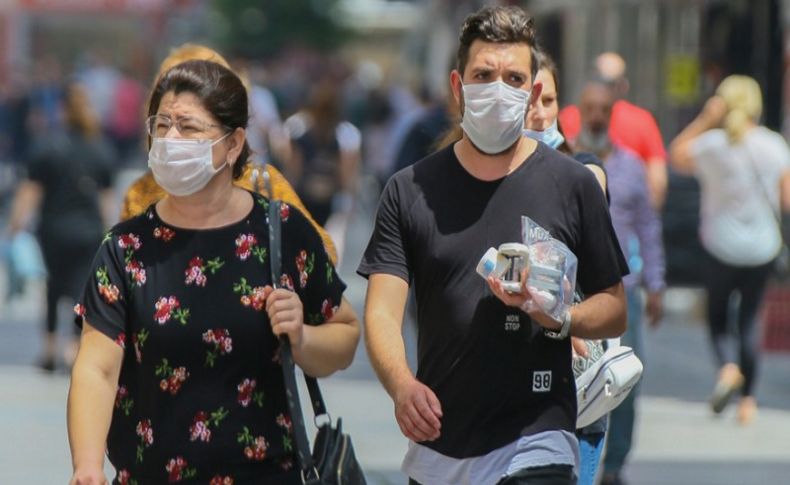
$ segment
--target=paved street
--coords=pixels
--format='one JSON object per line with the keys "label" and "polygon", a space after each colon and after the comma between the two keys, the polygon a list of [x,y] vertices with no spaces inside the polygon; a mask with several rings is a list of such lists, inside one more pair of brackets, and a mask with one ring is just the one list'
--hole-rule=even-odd
{"label": "paved street", "polygon": [[[662,328],[646,332],[647,355],[635,450],[625,476],[632,485],[689,484],[735,485],[788,483],[790,472],[790,384],[790,353],[765,354],[758,393],[761,407],[756,423],[749,427],[737,426],[732,408],[715,419],[709,414],[705,400],[712,386],[714,370],[699,312],[699,292],[673,289],[668,296],[668,314]],[[0,308],[0,484],[48,485],[66,483],[71,471],[65,425],[65,402],[69,378],[62,372],[46,376],[31,366],[39,353],[38,327],[43,307],[41,285],[31,285],[23,297]],[[326,380],[323,384],[329,408],[344,418],[344,425],[353,437],[357,453],[367,472],[372,484],[405,483],[405,478],[398,470],[406,445],[392,417],[392,404],[374,377],[361,345],[356,360],[349,370]],[[371,211],[361,209],[349,231],[347,253],[340,272],[349,285],[348,297],[361,314],[365,283],[352,272],[370,232]],[[407,339],[413,349],[414,338]]]}

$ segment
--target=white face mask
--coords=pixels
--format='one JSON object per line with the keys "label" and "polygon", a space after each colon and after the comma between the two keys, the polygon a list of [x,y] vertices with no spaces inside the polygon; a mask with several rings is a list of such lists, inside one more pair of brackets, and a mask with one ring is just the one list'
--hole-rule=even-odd
{"label": "white face mask", "polygon": [[555,150],[564,142],[565,138],[559,131],[556,118],[553,123],[543,131],[539,131],[528,129],[524,129],[524,135],[537,141],[541,141]]}
{"label": "white face mask", "polygon": [[193,194],[204,188],[212,178],[224,168],[225,164],[216,169],[213,167],[212,147],[231,133],[227,133],[216,141],[167,138],[154,138],[148,156],[148,165],[151,169],[156,182],[169,194],[177,196],[185,196]]}
{"label": "white face mask", "polygon": [[464,112],[461,127],[475,146],[484,153],[491,154],[502,153],[512,146],[522,136],[525,115],[530,96],[530,92],[512,87],[501,81],[496,81],[491,83],[463,85]]}

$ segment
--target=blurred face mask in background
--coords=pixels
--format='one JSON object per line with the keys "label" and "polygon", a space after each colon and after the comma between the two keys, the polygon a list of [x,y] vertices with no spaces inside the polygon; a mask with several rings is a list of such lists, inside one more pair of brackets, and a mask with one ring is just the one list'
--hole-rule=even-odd
{"label": "blurred face mask in background", "polygon": [[539,131],[528,129],[524,129],[524,135],[537,141],[541,141],[553,149],[557,149],[565,140],[564,136],[560,133],[556,118],[553,123],[543,131]]}
{"label": "blurred face mask in background", "polygon": [[526,110],[531,92],[512,87],[501,81],[496,81],[491,83],[479,84],[462,84],[463,92],[464,110],[461,126],[473,144],[481,151],[491,155],[501,153],[511,147],[522,135]]}
{"label": "blurred face mask in background", "polygon": [[230,134],[228,133],[215,141],[209,139],[199,140],[168,138],[154,138],[148,155],[148,165],[151,169],[156,182],[169,194],[177,196],[185,196],[193,194],[204,188],[212,178],[224,168],[226,163],[215,170],[213,164],[212,147]]}

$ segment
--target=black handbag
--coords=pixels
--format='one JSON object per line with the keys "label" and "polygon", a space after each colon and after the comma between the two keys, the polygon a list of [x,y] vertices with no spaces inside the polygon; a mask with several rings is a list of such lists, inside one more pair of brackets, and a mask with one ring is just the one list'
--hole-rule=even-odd
{"label": "black handbag", "polygon": [[[328,413],[316,378],[304,375],[315,417],[318,432],[311,453],[295,378],[295,369],[290,342],[286,336],[281,336],[280,341],[280,358],[285,383],[287,402],[293,426],[294,436],[302,483],[306,485],[332,484],[337,485],[366,485],[364,473],[356,458],[350,436],[342,431],[342,419],[338,418],[334,426]],[[269,200],[268,215],[270,260],[273,285],[278,285],[281,267],[280,201]],[[272,193],[268,183],[268,176],[265,171],[263,177],[267,187],[268,194]],[[325,422],[319,426],[319,418],[325,418]]]}

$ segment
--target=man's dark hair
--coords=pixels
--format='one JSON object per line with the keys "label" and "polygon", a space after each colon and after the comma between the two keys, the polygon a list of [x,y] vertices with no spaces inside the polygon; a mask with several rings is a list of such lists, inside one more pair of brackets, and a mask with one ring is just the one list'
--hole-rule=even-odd
{"label": "man's dark hair", "polygon": [[466,18],[461,29],[457,54],[457,69],[463,76],[469,57],[469,51],[472,44],[475,40],[496,43],[526,43],[530,48],[531,53],[530,68],[533,83],[538,70],[538,64],[536,60],[537,43],[535,35],[534,22],[523,9],[513,6],[504,7],[500,6],[484,8]]}
{"label": "man's dark hair", "polygon": [[[176,65],[161,76],[152,92],[148,108],[148,116],[156,115],[163,96],[172,90],[176,95],[185,92],[193,93],[202,103],[206,110],[214,116],[229,132],[238,128],[246,129],[249,117],[247,91],[238,76],[228,69],[214,62],[202,60],[191,60]],[[233,178],[237,179],[241,176],[250,156],[250,150],[246,140],[233,168]]]}

